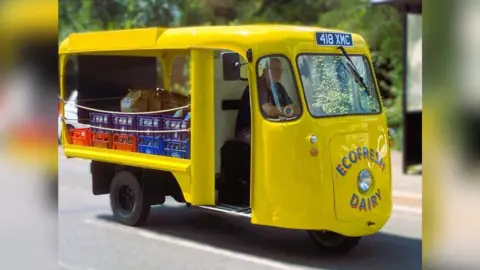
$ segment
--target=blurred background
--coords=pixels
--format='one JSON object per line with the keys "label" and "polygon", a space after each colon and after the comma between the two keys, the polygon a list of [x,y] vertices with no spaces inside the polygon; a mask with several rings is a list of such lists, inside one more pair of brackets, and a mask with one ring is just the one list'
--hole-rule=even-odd
{"label": "blurred background", "polygon": [[56,269],[57,225],[57,179],[58,145],[56,144],[58,79],[57,52],[58,5],[56,1],[30,0],[2,1],[0,3],[0,99],[0,179],[2,194],[0,202],[3,206],[0,209],[0,249],[3,269]]}
{"label": "blurred background", "polygon": [[[478,209],[480,202],[480,75],[480,0],[449,1],[445,0],[422,0],[426,8],[417,9],[418,1],[330,0],[274,0],[219,0],[109,0],[20,0],[10,1],[2,0],[0,4],[0,29],[2,33],[0,44],[0,108],[3,115],[0,119],[2,188],[5,192],[0,198],[2,203],[0,233],[3,266],[7,269],[55,269],[57,248],[56,197],[58,150],[58,99],[57,50],[58,42],[73,32],[151,26],[164,26],[262,23],[269,22],[324,26],[359,33],[365,37],[373,53],[375,69],[384,103],[388,110],[389,125],[397,130],[397,160],[395,164],[401,172],[422,172],[423,178],[401,178],[400,182],[419,181],[424,185],[423,225],[424,269],[447,268],[472,269],[479,263],[480,241]],[[423,136],[424,146],[415,142],[419,136]],[[426,163],[425,170],[411,165]],[[419,114],[423,131],[418,129]],[[418,47],[423,47],[424,57]],[[426,71],[422,82],[422,70]]]}

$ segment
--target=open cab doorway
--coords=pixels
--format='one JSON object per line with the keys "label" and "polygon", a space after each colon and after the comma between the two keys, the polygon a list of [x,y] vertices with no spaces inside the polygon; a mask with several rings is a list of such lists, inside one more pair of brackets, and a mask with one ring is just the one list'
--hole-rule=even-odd
{"label": "open cab doorway", "polygon": [[251,217],[250,197],[251,189],[251,151],[250,142],[244,138],[239,138],[237,128],[239,116],[245,108],[245,93],[249,86],[248,70],[247,61],[234,52],[226,50],[214,50],[214,99],[215,105],[214,109],[215,181],[215,205],[201,206],[203,208],[246,217]]}

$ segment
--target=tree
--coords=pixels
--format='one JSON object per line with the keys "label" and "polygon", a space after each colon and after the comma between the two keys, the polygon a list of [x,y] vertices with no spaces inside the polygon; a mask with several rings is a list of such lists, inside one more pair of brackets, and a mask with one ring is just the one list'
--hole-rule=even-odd
{"label": "tree", "polygon": [[178,1],[172,0],[86,0],[82,1],[74,0],[60,0],[59,5],[59,19],[60,23],[59,32],[59,39],[63,40],[69,33],[102,30],[127,29],[137,27],[149,27],[168,26],[175,25],[175,16],[178,12],[177,5]]}

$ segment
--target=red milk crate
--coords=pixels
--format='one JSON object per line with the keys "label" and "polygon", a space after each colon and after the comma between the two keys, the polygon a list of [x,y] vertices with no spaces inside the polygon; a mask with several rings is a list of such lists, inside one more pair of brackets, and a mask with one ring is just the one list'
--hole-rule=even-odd
{"label": "red milk crate", "polygon": [[91,141],[91,135],[90,128],[76,128],[69,130],[69,143],[76,145],[87,146],[91,146],[92,142]]}
{"label": "red milk crate", "polygon": [[115,133],[113,136],[113,149],[118,150],[129,152],[137,152],[137,139],[136,135]]}
{"label": "red milk crate", "polygon": [[112,149],[112,135],[111,133],[103,132],[92,132],[92,146],[94,147],[103,148]]}

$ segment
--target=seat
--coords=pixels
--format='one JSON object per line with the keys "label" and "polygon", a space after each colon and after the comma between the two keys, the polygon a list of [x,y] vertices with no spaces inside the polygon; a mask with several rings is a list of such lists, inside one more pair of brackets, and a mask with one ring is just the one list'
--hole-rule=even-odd
{"label": "seat", "polygon": [[250,145],[246,143],[237,141],[226,141],[221,150],[221,177],[219,183],[219,200],[223,203],[237,205],[249,205],[250,189]]}

